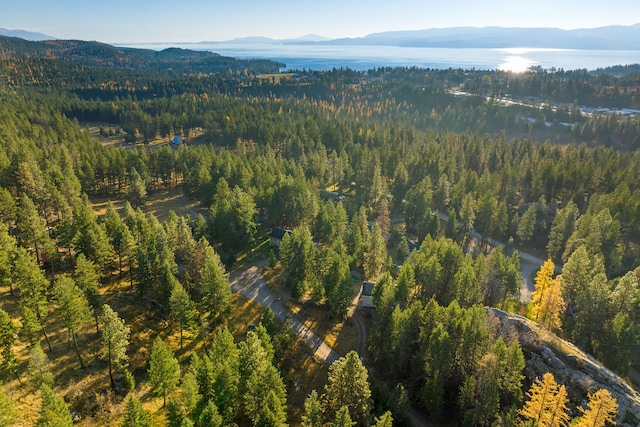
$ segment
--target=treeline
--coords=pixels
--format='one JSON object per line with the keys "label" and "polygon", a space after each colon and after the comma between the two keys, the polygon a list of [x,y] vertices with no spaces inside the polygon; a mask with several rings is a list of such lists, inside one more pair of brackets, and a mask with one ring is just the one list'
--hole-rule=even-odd
{"label": "treeline", "polygon": [[[41,125],[29,131],[50,135],[49,141],[56,141],[66,134],[81,142],[81,148],[52,146],[53,155],[62,156],[62,170],[72,167],[85,191],[115,195],[127,187],[136,169],[147,191],[182,183],[186,191],[210,207],[216,184],[223,177],[231,190],[235,187],[250,195],[259,213],[272,212],[266,224],[294,227],[304,222],[311,225],[318,211],[317,190],[334,184],[351,196],[345,208],[350,217],[363,204],[369,208],[369,218],[378,216],[382,201],[390,194],[389,205],[406,213],[409,229],[418,231],[420,240],[438,223],[429,220],[436,211],[450,213],[463,222],[462,238],[473,227],[486,238],[504,241],[525,242],[533,238],[544,244],[557,210],[572,201],[582,213],[608,210],[613,222],[616,253],[606,253],[608,274],[619,275],[637,265],[638,220],[637,153],[625,154],[612,149],[571,146],[565,149],[523,140],[506,141],[500,134],[495,138],[469,133],[442,133],[418,130],[407,123],[389,124],[343,117],[337,110],[302,100],[288,100],[251,98],[247,103],[221,96],[198,101],[205,116],[181,114],[187,119],[182,127],[203,125],[210,140],[237,148],[230,150],[215,150],[206,145],[174,151],[165,146],[154,150],[117,150],[89,142],[87,134],[77,129],[60,129],[64,117],[42,105],[29,110],[29,104],[7,101],[6,116],[28,118]],[[24,129],[16,129],[6,139],[5,160],[0,174],[4,186],[15,195],[29,182],[19,176],[25,173],[39,174],[55,166],[39,152],[27,155],[18,140],[29,135]],[[288,203],[297,208],[296,196],[309,199],[304,205],[305,212],[278,213],[279,206]],[[71,179],[67,172],[56,180],[43,180],[50,193],[55,194],[61,179]],[[153,103],[171,105],[194,105],[185,97]],[[139,103],[123,103],[117,111],[139,111]],[[130,117],[127,127],[146,122],[144,115]],[[7,118],[7,129],[17,128],[14,119]],[[32,194],[42,197],[42,192],[32,188]]]}
{"label": "treeline", "polygon": [[[66,88],[61,98],[56,100],[66,114],[79,120],[101,121],[132,125],[125,127],[131,141],[150,141],[157,135],[168,135],[167,131],[187,132],[195,126],[220,131],[235,124],[216,121],[217,129],[207,125],[215,124],[206,115],[217,107],[201,99],[210,100],[225,95],[233,100],[244,99],[306,100],[333,114],[370,121],[391,123],[406,122],[419,129],[435,128],[444,131],[488,133],[494,136],[503,130],[516,134],[529,133],[532,129],[522,117],[535,118],[542,117],[541,122],[568,123],[573,127],[565,132],[580,143],[601,144],[624,149],[636,148],[638,142],[633,131],[638,125],[637,117],[584,116],[578,109],[578,104],[590,107],[636,108],[637,73],[622,77],[607,75],[598,76],[578,71],[511,73],[468,70],[425,70],[414,68],[382,68],[364,73],[351,70],[335,70],[328,72],[302,72],[277,80],[258,76],[252,69],[220,74],[148,72],[104,68],[88,65],[75,65],[52,59],[21,58],[3,60],[0,74],[9,84],[29,86],[39,91],[44,88],[49,103],[53,100],[54,88]],[[521,99],[532,99],[531,106],[516,103],[507,107],[485,100],[508,95]],[[477,96],[457,98],[449,92],[453,89],[461,88]],[[273,131],[261,124],[261,136],[274,138]]]}
{"label": "treeline", "polygon": [[[597,107],[624,108],[639,109],[637,82],[640,77],[636,68],[628,67],[633,72],[621,73],[596,72],[592,73],[585,70],[578,70],[568,71],[560,70],[551,72],[544,70],[515,73],[499,71],[487,72],[472,76],[473,80],[466,82],[464,88],[473,92],[477,92],[484,88],[485,93],[492,93],[496,95],[509,94],[548,101],[557,104],[573,104]],[[614,72],[618,69],[613,68]]]}

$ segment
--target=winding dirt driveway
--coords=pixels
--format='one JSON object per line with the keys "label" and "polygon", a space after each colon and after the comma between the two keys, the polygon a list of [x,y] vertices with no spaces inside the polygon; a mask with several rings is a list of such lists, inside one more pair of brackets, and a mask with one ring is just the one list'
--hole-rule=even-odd
{"label": "winding dirt driveway", "polygon": [[239,294],[252,301],[254,301],[265,307],[270,307],[278,319],[283,322],[289,317],[293,329],[296,333],[313,351],[315,356],[330,364],[342,357],[320,337],[311,330],[301,321],[290,313],[277,297],[273,293],[267,285],[264,277],[261,272],[262,268],[267,265],[267,261],[263,260],[255,264],[232,273],[229,278],[232,291]]}

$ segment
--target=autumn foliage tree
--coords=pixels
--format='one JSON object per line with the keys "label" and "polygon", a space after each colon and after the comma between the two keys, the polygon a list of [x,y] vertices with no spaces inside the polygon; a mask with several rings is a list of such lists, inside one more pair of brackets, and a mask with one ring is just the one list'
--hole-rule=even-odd
{"label": "autumn foliage tree", "polygon": [[541,324],[550,330],[559,330],[561,326],[561,315],[565,307],[564,301],[562,295],[562,276],[553,277],[554,269],[554,262],[549,258],[542,266],[538,272],[535,279],[535,290],[532,295],[532,319]]}
{"label": "autumn foliage tree", "polygon": [[579,408],[583,415],[578,420],[575,427],[603,427],[609,424],[615,425],[618,411],[618,406],[616,400],[607,389],[601,389],[590,395],[587,409],[580,407]]}
{"label": "autumn foliage tree", "polygon": [[568,402],[568,396],[564,385],[558,385],[552,373],[545,373],[541,379],[536,379],[527,393],[528,399],[523,407],[519,412],[532,426],[539,427],[557,427],[566,426],[570,418],[568,412],[567,404]]}

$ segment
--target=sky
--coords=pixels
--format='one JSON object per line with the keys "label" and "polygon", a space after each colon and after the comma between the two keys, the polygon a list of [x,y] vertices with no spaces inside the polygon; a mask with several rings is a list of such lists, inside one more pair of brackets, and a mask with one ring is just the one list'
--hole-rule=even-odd
{"label": "sky", "polygon": [[0,28],[17,29],[38,32],[64,39],[94,40],[109,43],[181,42],[222,41],[243,37],[260,36],[278,39],[295,38],[310,34],[316,34],[331,38],[359,37],[378,32],[466,26],[480,27],[491,26],[516,27],[554,27],[566,29],[589,28],[612,25],[632,25],[640,23],[640,0],[618,0],[614,2],[599,0],[462,0],[455,1],[427,0],[324,0],[316,2],[279,0],[0,0]]}

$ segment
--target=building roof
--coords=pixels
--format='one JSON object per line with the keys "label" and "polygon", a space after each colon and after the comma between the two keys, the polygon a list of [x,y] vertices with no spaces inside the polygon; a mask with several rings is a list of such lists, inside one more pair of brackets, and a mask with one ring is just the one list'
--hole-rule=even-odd
{"label": "building roof", "polygon": [[372,296],[373,288],[374,290],[375,283],[367,281],[363,283],[362,288],[362,295],[365,296]]}
{"label": "building roof", "polygon": [[290,234],[291,236],[292,232],[288,230],[281,228],[273,228],[270,237],[282,240],[285,234]]}
{"label": "building roof", "polygon": [[180,136],[176,135],[171,141],[172,144],[176,144],[176,145],[181,143],[182,142],[182,138]]}

